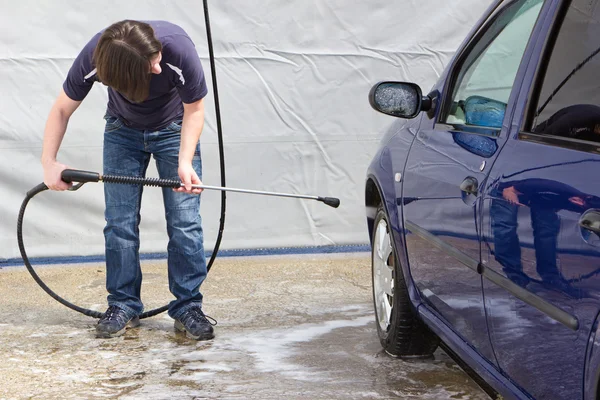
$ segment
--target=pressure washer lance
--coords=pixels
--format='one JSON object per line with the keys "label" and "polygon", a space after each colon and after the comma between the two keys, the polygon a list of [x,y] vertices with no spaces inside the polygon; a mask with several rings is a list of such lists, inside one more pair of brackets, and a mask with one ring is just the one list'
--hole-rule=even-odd
{"label": "pressure washer lance", "polygon": [[[99,173],[81,170],[65,169],[61,175],[62,180],[68,183],[79,182],[72,190],[76,190],[82,186],[85,182],[96,182],[101,181],[106,183],[129,184],[137,184],[147,186],[151,186],[177,188],[184,187],[184,185],[181,181],[172,179],[148,178],[127,176],[105,175],[100,175]],[[283,197],[306,199],[319,201],[331,207],[336,208],[341,204],[339,198],[282,193],[264,191],[241,189],[205,185],[191,184],[192,188],[236,192],[242,193]]]}

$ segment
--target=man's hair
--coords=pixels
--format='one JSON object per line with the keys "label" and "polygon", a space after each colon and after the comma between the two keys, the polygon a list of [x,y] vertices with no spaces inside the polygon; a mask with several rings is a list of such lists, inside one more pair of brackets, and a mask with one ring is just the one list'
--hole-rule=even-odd
{"label": "man's hair", "polygon": [[119,92],[131,101],[138,103],[148,99],[150,82],[152,76],[150,62],[162,49],[162,43],[155,37],[153,28],[147,23],[130,20],[124,20],[115,23],[108,27],[102,34],[98,42],[93,55],[93,61],[96,67],[97,77],[101,82]]}

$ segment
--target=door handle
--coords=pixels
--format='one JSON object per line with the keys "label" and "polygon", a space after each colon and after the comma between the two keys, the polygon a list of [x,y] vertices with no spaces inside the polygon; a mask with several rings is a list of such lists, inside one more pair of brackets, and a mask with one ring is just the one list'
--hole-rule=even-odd
{"label": "door handle", "polygon": [[593,209],[587,211],[580,217],[579,222],[580,227],[595,233],[600,233],[600,210]]}
{"label": "door handle", "polygon": [[460,190],[466,194],[471,195],[475,195],[475,197],[478,193],[478,182],[476,178],[472,177],[466,177],[460,185]]}

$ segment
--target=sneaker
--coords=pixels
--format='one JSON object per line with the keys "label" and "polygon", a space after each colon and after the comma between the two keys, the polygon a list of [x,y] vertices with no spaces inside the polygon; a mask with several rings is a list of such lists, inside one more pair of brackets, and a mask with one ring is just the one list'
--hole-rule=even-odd
{"label": "sneaker", "polygon": [[123,334],[127,328],[132,328],[140,326],[139,317],[129,318],[124,310],[114,305],[108,307],[108,308],[96,326],[96,338],[110,338],[117,337]]}
{"label": "sneaker", "polygon": [[185,331],[187,337],[195,340],[208,340],[214,338],[214,332],[213,325],[217,324],[216,320],[205,315],[200,307],[192,307],[183,313],[179,318],[175,319],[174,327],[178,331],[183,332]]}

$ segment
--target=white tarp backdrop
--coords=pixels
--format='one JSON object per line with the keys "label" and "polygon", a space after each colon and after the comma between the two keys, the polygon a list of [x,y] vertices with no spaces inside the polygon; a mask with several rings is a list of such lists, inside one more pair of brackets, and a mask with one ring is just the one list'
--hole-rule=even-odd
{"label": "white tarp backdrop", "polygon": [[[332,209],[319,202],[229,193],[225,232],[221,247],[226,249],[361,244],[368,243],[364,206],[364,182],[366,169],[384,131],[394,120],[371,109],[366,98],[369,90],[378,80],[404,80],[418,83],[427,92],[469,30],[489,5],[491,0],[428,0],[349,0],[243,1],[209,1],[224,135],[227,184],[232,187],[340,197],[340,209]],[[195,42],[205,70],[209,87],[205,128],[201,140],[205,184],[220,185],[217,133],[202,1],[80,1],[0,0],[0,192],[0,260],[20,257],[16,239],[17,213],[27,190],[43,181],[40,157],[45,120],[69,68],[82,46],[98,31],[113,22],[124,19],[164,19],[183,26]],[[25,218],[24,237],[29,256],[44,257],[104,254],[102,183],[88,184],[76,193],[43,192],[31,202]],[[73,116],[58,156],[60,161],[74,168],[101,172],[103,119],[107,97],[104,86],[97,84]],[[141,252],[165,252],[167,240],[160,189],[146,187],[142,202]],[[201,210],[204,223],[206,250],[213,249],[220,218],[220,192],[204,191]],[[158,176],[152,161],[147,175]]]}

